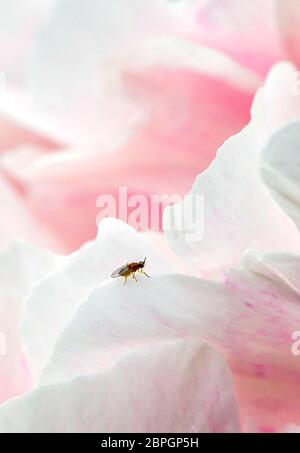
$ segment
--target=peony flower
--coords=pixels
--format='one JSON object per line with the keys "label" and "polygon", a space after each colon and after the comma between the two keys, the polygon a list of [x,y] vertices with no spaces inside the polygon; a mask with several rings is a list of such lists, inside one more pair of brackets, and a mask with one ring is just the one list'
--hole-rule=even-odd
{"label": "peony flower", "polygon": [[[262,149],[266,148],[272,136],[283,127],[300,118],[300,92],[295,91],[297,70],[289,63],[282,63],[277,65],[270,71],[264,87],[258,91],[253,104],[251,122],[241,132],[224,143],[208,170],[200,174],[195,181],[189,200],[201,195],[205,202],[205,212],[204,235],[197,241],[185,241],[186,232],[184,228],[176,232],[169,226],[178,223],[184,213],[184,203],[171,208],[166,216],[167,233],[172,244],[177,251],[197,262],[198,270],[204,275],[222,272],[226,267],[237,264],[244,249],[253,248],[267,252],[277,250],[296,252],[299,247],[299,234],[291,219],[273,202],[270,191],[266,191],[261,175],[266,180],[266,171],[262,162]],[[295,186],[291,186],[291,192]],[[201,255],[201,263],[198,262]],[[286,149],[283,160],[286,156]]]}
{"label": "peony flower", "polygon": [[[143,302],[148,296],[161,299],[163,294],[166,302],[185,297],[185,277],[178,277],[181,284],[176,284],[171,293],[161,293],[163,280],[169,286],[176,277],[170,265],[157,250],[132,228],[116,220],[106,220],[101,223],[98,238],[68,257],[58,257],[19,242],[1,254],[1,259],[6,266],[1,266],[1,278],[3,282],[1,327],[6,335],[6,354],[0,357],[0,366],[2,379],[1,398],[4,402],[0,407],[0,432],[199,432],[234,432],[240,430],[239,415],[230,372],[222,356],[198,338],[177,334],[170,329],[171,337],[166,339],[147,334],[148,322],[138,321],[147,306]],[[132,279],[125,288],[122,281],[107,281],[109,273],[122,262],[135,257],[147,253],[152,286],[141,278],[137,285]],[[128,327],[133,328],[137,319],[136,330],[145,329],[145,337],[123,343],[121,339]],[[134,303],[140,298],[140,311],[132,312],[129,305]],[[27,391],[24,395],[9,400],[9,398]],[[111,315],[116,323],[110,327]],[[22,326],[21,335],[17,328],[20,322]],[[21,340],[26,353],[22,352]]]}
{"label": "peony flower", "polygon": [[[0,432],[298,432],[300,424],[298,389],[300,366],[292,345],[300,328],[299,303],[299,225],[299,130],[300,102],[298,72],[292,63],[278,61],[289,57],[299,68],[298,35],[299,15],[296,0],[242,1],[180,1],[154,0],[146,6],[139,0],[46,1],[41,9],[30,0],[18,16],[10,15],[3,36],[11,54],[0,49],[0,69],[7,80],[6,90],[0,90],[0,216],[0,247],[9,243],[12,238],[24,237],[35,245],[19,240],[0,250]],[[178,260],[173,257],[161,235],[141,234],[122,222],[111,219],[100,222],[97,238],[66,257],[53,252],[71,252],[96,235],[97,197],[103,194],[116,195],[122,185],[132,194],[186,194],[197,174],[194,186],[184,201],[164,210],[164,229]],[[129,280],[125,287],[121,279],[111,280],[110,273],[121,264],[146,257],[150,279]],[[193,222],[185,223],[192,202],[196,208],[200,196],[204,203],[204,213],[197,211]],[[22,25],[26,39],[13,41],[10,31]],[[250,122],[246,127],[252,99],[256,91]],[[34,19],[27,29],[22,19],[30,16]],[[267,73],[265,85],[257,90]]]}
{"label": "peony flower", "polygon": [[[68,257],[56,256],[19,242],[2,254],[4,318],[1,327],[6,338],[7,351],[0,362],[5,377],[0,412],[0,432],[236,432],[240,431],[281,432],[297,431],[300,424],[298,385],[300,374],[299,358],[292,353],[293,332],[299,331],[299,203],[299,143],[298,98],[292,90],[295,70],[290,64],[282,63],[274,67],[254,101],[250,124],[220,148],[215,159],[206,171],[198,176],[191,193],[184,202],[166,210],[164,222],[170,240],[186,264],[186,274],[177,271],[171,260],[131,227],[117,220],[109,219],[100,222],[98,237]],[[190,225],[179,231],[175,229],[176,221],[184,215],[185,204],[204,194],[205,206],[204,238],[192,242]],[[152,278],[130,279],[125,287],[121,279],[109,279],[111,272],[121,264],[147,256],[147,271]]]}
{"label": "peony flower", "polygon": [[[299,263],[299,204],[297,196],[299,189],[299,95],[295,90],[294,68],[287,64],[280,64],[271,71],[264,88],[258,92],[253,105],[251,122],[242,132],[229,140],[219,149],[217,156],[207,171],[199,175],[188,198],[194,200],[201,194],[205,200],[205,220],[203,237],[196,242],[186,241],[186,231],[167,230],[172,245],[196,267],[200,275],[218,278],[217,288],[222,288],[222,296],[215,297],[210,294],[207,298],[209,316],[202,315],[202,338],[209,342],[225,354],[233,372],[239,397],[242,418],[248,426],[254,426],[261,431],[285,430],[285,426],[299,425],[299,402],[296,396],[300,370],[300,364],[291,349],[293,334],[299,327],[299,293],[297,284]],[[166,211],[165,225],[175,225],[184,214],[186,201]]]}
{"label": "peony flower", "polygon": [[[7,89],[0,95],[0,109],[4,123],[1,136],[3,154],[0,165],[10,181],[9,189],[24,208],[34,225],[33,231],[22,230],[20,221],[20,235],[32,241],[36,236],[34,230],[42,228],[49,234],[52,247],[61,252],[71,251],[95,236],[96,199],[102,194],[117,195],[119,186],[127,186],[129,194],[176,194],[183,195],[188,192],[196,175],[208,166],[220,144],[247,124],[253,96],[268,68],[276,59],[283,57],[283,52],[273,51],[276,42],[270,39],[265,53],[272,55],[263,69],[244,63],[249,54],[238,34],[231,41],[225,49],[219,49],[219,41],[225,42],[224,37],[206,42],[208,25],[215,16],[214,2],[196,2],[157,0],[143,3],[138,0],[86,1],[88,2],[46,1],[43,12],[28,0],[36,20],[25,48],[21,46],[17,56],[12,57],[10,65],[4,60],[1,69],[7,76]],[[239,20],[248,21],[249,11],[241,12],[236,2],[226,2],[230,11],[239,11]],[[257,21],[261,15],[261,8],[252,8],[252,2],[246,3]],[[233,49],[238,47],[245,58],[238,58],[240,53],[228,54],[228,46]],[[221,6],[218,13],[223,17],[226,13]],[[255,43],[256,51],[260,53],[262,46]],[[12,181],[17,182],[18,192]]]}

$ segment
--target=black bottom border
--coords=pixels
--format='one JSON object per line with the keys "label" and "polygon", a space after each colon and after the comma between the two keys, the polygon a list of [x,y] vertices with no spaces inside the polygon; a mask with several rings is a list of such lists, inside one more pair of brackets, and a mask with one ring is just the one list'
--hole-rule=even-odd
{"label": "black bottom border", "polygon": [[148,434],[59,434],[55,433],[51,434],[33,434],[0,434],[0,441],[2,448],[6,444],[9,448],[18,447],[24,447],[28,446],[41,448],[46,447],[52,449],[63,447],[80,449],[90,451],[105,450],[120,448],[125,451],[131,451],[167,448],[172,450],[182,448],[196,450],[200,451],[207,448],[220,448],[229,447],[235,451],[244,452],[248,451],[253,453],[253,448],[264,446],[278,448],[282,447],[286,449],[290,442],[294,443],[296,434],[156,434],[154,433]]}

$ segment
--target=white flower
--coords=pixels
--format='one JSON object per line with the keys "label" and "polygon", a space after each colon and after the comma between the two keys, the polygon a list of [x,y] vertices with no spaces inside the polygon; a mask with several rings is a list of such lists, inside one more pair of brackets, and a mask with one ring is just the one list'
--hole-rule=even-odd
{"label": "white flower", "polygon": [[[300,273],[299,234],[295,225],[299,225],[299,125],[297,121],[287,124],[298,116],[298,107],[289,90],[293,67],[283,64],[275,67],[255,101],[252,121],[248,127],[222,147],[210,168],[197,179],[192,193],[204,193],[207,208],[205,238],[195,243],[187,243],[185,232],[169,232],[172,242],[192,258],[194,276],[178,274],[160,252],[130,227],[114,219],[101,222],[97,239],[68,257],[56,257],[19,243],[3,253],[1,305],[4,309],[3,326],[7,335],[8,353],[0,359],[0,366],[5,374],[3,399],[30,388],[28,393],[3,403],[0,407],[0,432],[117,432],[126,431],[205,432],[240,431],[240,425],[235,393],[240,407],[243,428],[263,431],[288,430],[300,423],[298,388],[300,375],[300,361],[291,352],[291,335],[300,327]],[[109,279],[111,271],[125,263],[146,257],[150,279],[140,277],[137,283],[131,278],[125,287],[120,279]],[[21,356],[21,340],[32,379],[23,387],[25,371]],[[218,274],[227,270],[220,281],[207,281],[194,275]],[[182,205],[177,205],[165,215],[181,215]],[[227,363],[233,373],[234,388]]]}
{"label": "white flower", "polygon": [[[0,432],[7,432],[170,432],[211,432],[236,431],[240,429],[238,411],[230,372],[221,355],[185,328],[169,325],[160,308],[186,303],[186,313],[189,317],[189,305],[194,303],[199,283],[195,278],[175,275],[170,266],[150,244],[130,227],[116,220],[102,221],[97,239],[69,257],[57,259],[56,265],[48,254],[31,249],[32,256],[24,256],[27,246],[20,243],[4,254],[4,258],[20,265],[20,275],[26,263],[31,274],[36,273],[37,253],[39,261],[37,280],[30,290],[21,310],[20,300],[25,291],[17,292],[18,306],[10,327],[14,335],[9,340],[19,345],[13,358],[8,354],[0,358],[0,368],[7,371],[4,381],[4,388],[14,374],[17,360],[24,366],[17,331],[18,321],[23,310],[22,337],[28,368],[32,375],[31,392],[3,403],[0,409]],[[142,274],[137,284],[132,278],[125,287],[120,279],[108,281],[111,271],[123,263],[135,259],[146,254],[149,265],[147,269],[152,279],[143,279]],[[8,291],[12,282],[18,287],[20,276],[16,267],[13,276],[11,271],[6,277]],[[17,387],[2,396],[7,397],[25,389]],[[9,314],[3,321],[3,326],[9,326]],[[25,376],[20,372],[18,377],[22,383]],[[179,322],[179,313],[173,312]]]}

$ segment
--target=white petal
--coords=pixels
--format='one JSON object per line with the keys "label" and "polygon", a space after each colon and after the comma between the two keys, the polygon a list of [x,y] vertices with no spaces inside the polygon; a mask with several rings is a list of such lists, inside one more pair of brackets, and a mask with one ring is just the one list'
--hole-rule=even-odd
{"label": "white petal", "polygon": [[[264,180],[271,190],[272,194],[283,210],[292,218],[299,229],[300,227],[300,155],[299,151],[300,145],[300,122],[296,122],[287,126],[274,135],[266,147],[263,154],[262,169],[262,175]],[[286,236],[286,230],[281,233]]]}
{"label": "white petal", "polygon": [[[114,68],[103,64],[103,59],[110,59],[117,52],[120,61],[126,49],[158,33],[165,34],[174,28],[172,7],[163,0],[152,0],[145,9],[145,4],[139,0],[87,0],[83,3],[79,0],[67,1],[63,0],[58,2],[53,14],[36,41],[31,57],[26,65],[25,97],[22,93],[12,93],[3,99],[10,113],[19,119],[27,121],[25,115],[30,116],[30,122],[36,129],[62,141],[76,143],[88,140],[91,142],[101,134],[96,134],[97,128],[105,135],[105,127],[112,129],[112,119],[106,120],[111,103],[108,98],[98,96],[101,92],[100,83],[103,73],[111,75],[110,79],[114,79]],[[116,123],[119,112],[130,115],[130,111],[124,109],[124,100],[121,95],[118,100],[118,111],[113,113]],[[109,91],[109,82],[106,89]],[[133,122],[128,121],[127,126]]]}
{"label": "white petal", "polygon": [[300,298],[299,294],[300,256],[287,254],[263,255],[256,252],[247,252],[243,260],[243,267],[229,272],[224,283],[206,282],[196,278],[178,275],[154,277],[140,281],[138,285],[125,287],[114,281],[101,285],[90,294],[88,300],[80,306],[67,327],[58,340],[51,360],[41,380],[42,384],[58,383],[82,375],[89,375],[107,367],[116,357],[132,348],[178,338],[201,338],[220,350],[228,360],[233,370],[245,427],[256,426],[259,431],[280,430],[286,423],[300,423],[298,407],[300,402],[297,389],[300,377],[299,359],[292,352],[292,333],[299,330],[300,320]]}
{"label": "white petal", "polygon": [[169,343],[164,343],[145,348],[134,350],[124,355],[112,366],[103,372],[50,386],[42,386],[27,396],[13,400],[0,408],[0,432],[116,432],[236,432],[240,430],[238,414],[230,374],[221,356],[208,346],[192,340],[182,340]]}
{"label": "white petal", "polygon": [[[162,0],[153,0],[146,5],[139,0],[87,0],[84,4],[79,0],[71,2],[61,1],[44,31],[40,35],[27,68],[27,82],[24,93],[11,90],[1,98],[0,109],[37,130],[64,143],[100,143],[106,147],[114,147],[125,141],[132,130],[139,122],[144,120],[149,108],[147,101],[137,103],[126,80],[129,73],[156,67],[192,69],[202,75],[207,74],[221,78],[239,88],[253,92],[260,82],[260,78],[254,73],[216,51],[204,49],[193,43],[196,30],[194,20],[187,7],[179,8],[175,3]],[[184,39],[191,36],[193,40],[189,42]]]}
{"label": "white petal", "polygon": [[22,74],[24,62],[28,53],[32,47],[37,34],[49,17],[54,6],[57,0],[24,0],[20,2],[17,0],[12,0],[9,2],[2,0],[0,2],[0,37],[1,41],[0,56],[0,69],[5,71],[6,78],[18,82]]}
{"label": "white petal", "polygon": [[113,280],[95,288],[78,308],[74,316],[58,339],[51,360],[42,377],[41,384],[54,383],[84,375],[94,373],[101,367],[105,367],[115,357],[121,352],[137,346],[158,341],[165,338],[174,339],[188,335],[198,336],[199,322],[202,307],[200,303],[195,303],[199,297],[200,280],[183,276],[151,275],[151,279],[139,279],[138,283],[133,282],[129,286],[124,286],[122,281]]}
{"label": "white petal", "polygon": [[[72,317],[79,304],[87,297],[89,292],[96,286],[109,279],[113,271],[128,262],[139,261],[147,257],[146,266],[146,272],[153,275],[171,271],[170,267],[159,252],[154,249],[146,239],[132,228],[118,220],[106,219],[100,223],[98,236],[96,240],[87,244],[83,248],[66,258],[61,267],[56,270],[33,288],[26,301],[26,312],[22,330],[26,352],[34,377],[37,377],[47,363],[56,339]],[[123,287],[123,279],[118,279],[117,284]],[[127,285],[137,284],[133,280]]]}
{"label": "white petal", "polygon": [[18,327],[22,316],[22,302],[30,287],[56,266],[60,260],[60,258],[48,252],[34,248],[20,241],[13,244],[6,250],[0,252],[0,373],[1,377],[0,388],[0,402],[24,391],[29,387],[31,379],[30,373],[22,351]]}
{"label": "white petal", "polygon": [[[271,251],[275,249],[290,251],[300,250],[300,237],[292,222],[273,201],[261,178],[260,172],[261,152],[270,133],[296,116],[300,117],[300,102],[296,102],[291,90],[295,71],[290,65],[283,63],[276,66],[271,72],[264,88],[257,94],[253,108],[252,121],[242,132],[228,140],[219,150],[217,156],[208,169],[197,177],[191,193],[184,202],[165,210],[164,227],[171,243],[178,252],[186,254],[204,275],[213,270],[219,270],[225,266],[238,262],[241,254],[246,248],[254,248],[264,251]],[[191,212],[191,202],[197,209],[193,219],[187,217]],[[202,201],[204,205],[204,219],[203,216]]]}

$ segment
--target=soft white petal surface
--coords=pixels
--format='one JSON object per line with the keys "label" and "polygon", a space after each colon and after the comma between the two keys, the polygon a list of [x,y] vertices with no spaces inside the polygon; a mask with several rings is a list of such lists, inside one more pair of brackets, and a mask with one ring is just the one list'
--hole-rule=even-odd
{"label": "soft white petal surface", "polygon": [[48,252],[34,248],[20,241],[13,244],[7,249],[0,252],[0,340],[1,344],[0,351],[0,402],[5,400],[10,397],[23,392],[29,387],[31,380],[31,375],[22,350],[20,338],[19,325],[22,315],[22,303],[27,293],[33,284],[54,268],[59,263],[60,258]]}
{"label": "soft white petal surface", "polygon": [[[275,199],[286,213],[292,218],[299,229],[300,227],[300,139],[300,122],[296,122],[284,128],[274,135],[264,150],[262,160],[262,175],[266,184],[268,185]],[[288,234],[284,230],[283,235]]]}
{"label": "soft white petal surface", "polygon": [[[162,65],[188,69],[192,67],[212,75],[216,73],[221,79],[235,81],[237,87],[247,87],[252,92],[260,80],[258,76],[238,63],[216,51],[207,52],[195,43],[196,24],[187,7],[182,7],[176,2],[170,2],[163,0],[142,1],[138,0],[87,0],[83,3],[79,0],[60,0],[48,24],[40,35],[29,62],[26,74],[25,93],[11,89],[1,97],[0,110],[63,142],[72,143],[100,143],[107,146],[123,143],[134,126],[143,119],[148,108],[144,103],[137,103],[126,83],[128,73],[160,67]],[[183,43],[174,54],[174,38],[182,38]],[[219,55],[216,62],[213,53]]]}
{"label": "soft white petal surface", "polygon": [[[86,299],[90,291],[96,286],[109,279],[113,271],[126,263],[139,261],[147,257],[146,266],[146,271],[150,276],[172,271],[170,266],[159,251],[154,248],[146,239],[132,228],[118,220],[106,219],[100,223],[98,235],[96,240],[87,244],[78,251],[65,258],[62,265],[33,288],[26,301],[26,311],[22,330],[25,348],[33,375],[37,377],[47,363],[55,341],[72,317],[79,304]],[[116,284],[123,288],[123,279],[119,278]],[[138,286],[133,279],[132,282],[128,282],[128,287],[133,283]],[[141,275],[140,280],[147,278]]]}
{"label": "soft white petal surface", "polygon": [[27,396],[13,400],[0,408],[0,432],[125,432],[236,432],[240,430],[238,412],[234,396],[230,373],[224,361],[218,353],[208,346],[193,340],[183,340],[155,345],[140,349],[136,349],[124,355],[107,370],[52,386],[42,386]]}
{"label": "soft white petal surface", "polygon": [[[114,56],[117,52],[119,64],[126,49],[152,36],[165,35],[175,29],[181,30],[181,20],[176,8],[164,0],[154,0],[147,2],[136,0],[84,0],[60,0],[36,42],[26,67],[25,93],[17,93],[16,98],[13,91],[4,101],[12,115],[19,118],[18,105],[22,109],[23,119],[26,112],[30,117],[30,121],[40,130],[72,143],[94,139],[106,133],[105,128],[112,128],[111,120],[106,119],[109,106],[113,104],[113,98],[109,103],[109,85],[114,78],[115,66]],[[101,96],[103,74],[108,75],[106,82],[108,97]],[[118,113],[113,115],[118,124],[118,116],[124,109],[121,95],[118,100]],[[126,124],[128,127],[132,122],[131,116]],[[101,128],[101,134],[97,133]]]}
{"label": "soft white petal surface", "polygon": [[17,83],[22,75],[23,67],[24,63],[37,35],[51,14],[57,0],[22,0],[21,2],[17,0],[12,0],[8,2],[5,0],[0,0],[0,8],[1,12],[0,19],[0,39],[1,43],[0,54],[0,71],[4,71],[7,78]]}
{"label": "soft white petal surface", "polygon": [[[293,95],[292,88],[296,69],[286,63],[275,65],[269,76],[263,89],[259,91],[254,102],[251,122],[242,132],[228,140],[218,151],[217,156],[208,169],[197,177],[191,193],[184,202],[165,210],[164,220],[165,228],[171,243],[177,251],[189,257],[203,275],[239,261],[241,253],[248,248],[256,248],[262,251],[283,250],[292,252],[300,249],[300,238],[298,232],[292,222],[273,200],[260,175],[261,152],[271,133],[291,120],[300,116],[300,102],[298,97]],[[204,198],[204,219],[202,219],[203,212],[200,208],[192,222],[187,223],[191,203],[195,206],[198,202],[199,196]]]}
{"label": "soft white petal surface", "polygon": [[118,355],[134,347],[170,339],[195,337],[205,340],[221,351],[229,361],[234,374],[245,427],[251,430],[253,426],[262,431],[280,430],[286,423],[299,423],[299,410],[298,385],[300,377],[299,359],[292,354],[292,334],[300,328],[299,292],[300,259],[297,255],[283,254],[264,255],[254,252],[246,252],[242,267],[230,272],[223,283],[212,283],[188,276],[172,275],[156,276],[125,287],[118,281],[107,282],[92,291],[86,302],[80,305],[74,317],[58,340],[51,360],[41,380],[43,384],[57,383],[83,375],[94,373],[100,368],[104,368]]}

